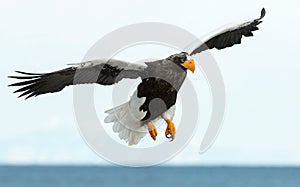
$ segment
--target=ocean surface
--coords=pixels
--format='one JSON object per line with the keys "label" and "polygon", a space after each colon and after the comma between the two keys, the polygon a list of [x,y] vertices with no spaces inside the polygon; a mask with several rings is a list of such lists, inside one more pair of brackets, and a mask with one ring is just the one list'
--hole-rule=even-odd
{"label": "ocean surface", "polygon": [[159,167],[139,168],[88,166],[0,166],[0,187],[77,187],[81,186],[90,187],[119,187],[140,187],[144,186],[159,187],[172,187],[176,186],[185,187],[269,187],[300,187],[300,168],[278,167]]}

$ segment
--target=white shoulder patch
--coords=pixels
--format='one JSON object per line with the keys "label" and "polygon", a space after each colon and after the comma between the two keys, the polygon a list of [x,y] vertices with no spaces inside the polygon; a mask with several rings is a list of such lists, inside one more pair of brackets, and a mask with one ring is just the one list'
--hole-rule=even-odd
{"label": "white shoulder patch", "polygon": [[140,64],[132,63],[120,60],[112,59],[106,60],[108,59],[95,59],[97,60],[92,60],[84,62],[78,63],[72,63],[67,65],[75,65],[79,68],[83,68],[95,66],[100,64],[104,64],[105,63],[115,67],[121,68],[127,70],[141,70],[145,68],[146,66],[146,64],[144,63],[138,63]]}

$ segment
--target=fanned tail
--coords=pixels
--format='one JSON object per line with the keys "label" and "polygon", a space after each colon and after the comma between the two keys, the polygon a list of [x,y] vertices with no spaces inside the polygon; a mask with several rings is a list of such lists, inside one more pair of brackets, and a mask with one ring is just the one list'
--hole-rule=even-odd
{"label": "fanned tail", "polygon": [[125,140],[128,145],[133,145],[138,144],[143,137],[148,133],[147,128],[148,127],[143,124],[142,124],[140,120],[145,116],[145,112],[143,112],[139,111],[139,107],[144,101],[145,100],[141,98],[137,98],[136,93],[134,93],[130,101],[126,103],[114,108],[104,112],[108,114],[108,115],[104,120],[105,123],[113,123],[113,131],[118,134],[120,139]]}

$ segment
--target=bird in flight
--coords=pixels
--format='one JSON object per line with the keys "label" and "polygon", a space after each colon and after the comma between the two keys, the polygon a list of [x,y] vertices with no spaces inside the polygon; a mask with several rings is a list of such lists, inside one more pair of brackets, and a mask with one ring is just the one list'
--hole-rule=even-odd
{"label": "bird in flight", "polygon": [[21,93],[20,97],[25,96],[27,98],[44,94],[58,92],[67,86],[81,84],[90,84],[94,83],[102,85],[112,85],[117,83],[123,79],[140,79],[138,86],[128,102],[107,111],[107,116],[104,121],[107,123],[113,123],[113,130],[129,145],[137,144],[148,132],[154,141],[158,134],[154,124],[156,120],[164,120],[167,126],[165,132],[165,136],[172,141],[175,138],[176,132],[175,126],[172,120],[174,116],[177,94],[187,75],[188,70],[195,72],[195,63],[192,56],[207,50],[215,48],[219,50],[241,43],[242,36],[247,37],[253,36],[253,31],[258,30],[258,26],[265,15],[264,7],[261,11],[261,16],[257,19],[236,24],[222,29],[214,33],[194,49],[190,54],[183,52],[172,55],[164,59],[137,64],[114,59],[105,60],[101,59],[84,62],[75,65],[61,70],[48,73],[30,73],[15,71],[22,75],[16,76],[8,76],[21,81],[8,86],[21,87],[13,93]]}

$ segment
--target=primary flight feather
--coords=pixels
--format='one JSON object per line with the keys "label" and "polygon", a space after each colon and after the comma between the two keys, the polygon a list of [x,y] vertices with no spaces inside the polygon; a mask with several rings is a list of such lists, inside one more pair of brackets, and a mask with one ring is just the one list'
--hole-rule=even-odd
{"label": "primary flight feather", "polygon": [[107,111],[108,116],[105,118],[105,122],[112,123],[114,132],[118,133],[119,137],[124,140],[130,145],[136,144],[148,133],[144,129],[148,129],[149,133],[153,140],[156,140],[157,132],[154,122],[159,119],[163,119],[168,124],[164,135],[169,139],[174,140],[176,132],[175,126],[172,120],[175,113],[175,106],[178,92],[182,85],[187,75],[187,70],[195,72],[195,64],[192,58],[193,56],[206,50],[215,48],[219,50],[241,43],[242,37],[248,37],[253,36],[253,32],[258,30],[258,26],[261,22],[266,13],[264,8],[262,9],[260,18],[226,27],[213,33],[208,37],[189,54],[185,52],[175,54],[163,59],[142,64],[135,64],[115,59],[103,60],[103,59],[84,62],[75,65],[61,70],[48,73],[31,73],[15,71],[22,75],[16,76],[9,76],[9,78],[19,79],[19,82],[9,85],[19,87],[14,93],[21,93],[19,97],[23,96],[27,99],[31,97],[49,93],[59,92],[67,86],[81,84],[87,84],[96,83],[102,85],[112,85],[119,82],[123,79],[140,79],[140,82],[135,91],[128,102],[124,104]]}

